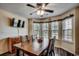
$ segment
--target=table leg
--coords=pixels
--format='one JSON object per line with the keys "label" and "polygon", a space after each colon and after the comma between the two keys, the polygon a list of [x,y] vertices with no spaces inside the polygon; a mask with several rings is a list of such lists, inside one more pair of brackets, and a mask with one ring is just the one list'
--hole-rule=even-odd
{"label": "table leg", "polygon": [[17,49],[16,56],[19,56],[19,52],[20,54],[19,50],[20,49]]}
{"label": "table leg", "polygon": [[24,57],[24,53],[23,51],[23,55]]}

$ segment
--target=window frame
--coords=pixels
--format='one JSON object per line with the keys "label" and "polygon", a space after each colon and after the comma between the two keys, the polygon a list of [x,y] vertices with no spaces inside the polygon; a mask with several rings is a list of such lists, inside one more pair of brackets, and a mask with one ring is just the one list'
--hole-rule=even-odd
{"label": "window frame", "polygon": [[[48,28],[49,24],[49,23],[42,23],[42,37],[44,37],[42,38],[46,37],[48,38],[49,36],[49,32],[48,34],[49,30],[49,26]],[[47,25],[46,28],[48,29],[43,29],[45,26],[45,25],[44,26],[43,28],[43,24],[44,24],[46,24]],[[44,36],[45,32],[47,32],[47,37],[45,34]],[[44,33],[44,34],[43,35],[43,33]]]}
{"label": "window frame", "polygon": [[[62,21],[62,39],[64,42],[73,43],[73,21],[74,17],[70,17],[68,18],[67,18],[63,20]],[[65,20],[69,20],[67,19],[71,19],[72,22],[71,27],[72,25],[72,29],[63,29],[63,21]],[[66,38],[67,40],[64,40],[64,36],[63,31],[67,31],[65,30],[71,30],[72,34],[71,35],[71,41],[69,41],[70,39],[68,41],[68,38]],[[66,36],[68,36],[67,34]]]}
{"label": "window frame", "polygon": [[[40,37],[40,24],[41,23],[34,23],[33,22],[33,32],[38,32],[39,34],[37,35],[37,34],[33,34],[33,38],[34,36],[37,40],[38,37],[36,37],[39,35]],[[39,24],[39,29],[36,29],[34,29],[35,27],[34,28],[34,24],[36,25],[36,24]],[[38,25],[37,26],[37,28],[38,28]]]}
{"label": "window frame", "polygon": [[[51,37],[52,37],[52,32],[53,34],[52,30],[53,31],[58,31],[57,34],[55,32],[53,35],[56,36],[54,34],[56,34],[57,36],[56,40],[59,40],[59,26],[59,21],[54,21],[58,23],[58,27],[57,25],[58,28],[57,29],[53,29],[51,28]],[[52,27],[52,23],[51,21],[51,26]]]}

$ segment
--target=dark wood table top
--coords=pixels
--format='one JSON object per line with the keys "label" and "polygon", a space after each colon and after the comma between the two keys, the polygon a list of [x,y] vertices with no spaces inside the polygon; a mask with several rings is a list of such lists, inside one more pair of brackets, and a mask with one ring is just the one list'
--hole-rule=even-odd
{"label": "dark wood table top", "polygon": [[19,49],[25,52],[25,53],[29,53],[35,55],[40,55],[43,50],[48,46],[48,42],[49,40],[48,39],[44,39],[42,43],[38,43],[38,41],[36,39],[35,41],[31,43],[29,42],[19,43],[14,45],[14,47]]}

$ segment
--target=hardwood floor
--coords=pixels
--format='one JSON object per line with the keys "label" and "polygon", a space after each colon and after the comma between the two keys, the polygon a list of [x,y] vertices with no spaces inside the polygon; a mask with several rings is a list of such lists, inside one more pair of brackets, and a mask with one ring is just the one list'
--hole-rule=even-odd
{"label": "hardwood floor", "polygon": [[[55,49],[55,56],[75,56],[73,54],[66,51],[62,49],[56,48]],[[8,52],[7,53],[0,55],[1,56],[16,56],[16,53],[12,53],[12,54]],[[20,56],[24,56],[23,55],[23,53],[24,52],[20,51]],[[24,54],[25,56],[29,56],[26,54]]]}

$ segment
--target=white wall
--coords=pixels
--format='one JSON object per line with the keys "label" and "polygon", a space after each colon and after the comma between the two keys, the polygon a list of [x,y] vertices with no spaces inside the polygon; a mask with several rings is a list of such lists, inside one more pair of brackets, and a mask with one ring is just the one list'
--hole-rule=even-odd
{"label": "white wall", "polygon": [[[18,36],[18,29],[19,31],[19,35],[21,36],[29,34],[28,33],[28,19],[26,18],[24,18],[15,14],[5,11],[1,9],[0,10],[0,39],[4,39],[5,38]],[[10,21],[8,18],[13,18],[13,17],[17,19],[18,21],[18,19],[26,21],[25,22],[25,27],[23,28],[16,28],[12,27],[9,25]]]}

